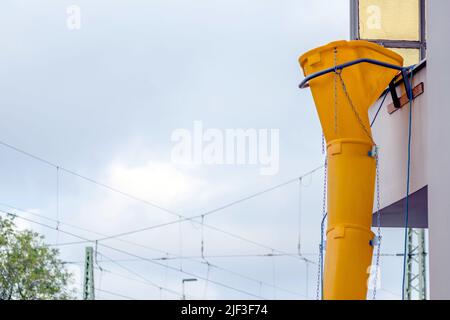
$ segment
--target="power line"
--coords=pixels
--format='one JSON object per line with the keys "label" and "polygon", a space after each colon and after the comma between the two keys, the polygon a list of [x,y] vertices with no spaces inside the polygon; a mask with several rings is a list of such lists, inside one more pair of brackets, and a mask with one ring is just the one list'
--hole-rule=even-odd
{"label": "power line", "polygon": [[183,294],[174,290],[162,287],[153,282],[149,280],[145,277],[136,272],[129,268],[124,266],[118,262],[99,252],[100,255],[112,263],[123,269],[131,274],[135,275],[149,285],[154,287],[160,290],[163,290],[172,293],[181,297],[182,295]]}
{"label": "power line", "polygon": [[[196,216],[186,217],[174,211],[168,209],[149,201],[143,199],[108,185],[86,176],[65,168],[52,162],[40,157],[0,140],[0,144],[17,152],[48,165],[58,169],[59,170],[80,178],[86,181],[116,193],[133,200],[158,209],[169,214],[176,216],[178,219],[174,221],[167,223],[122,233],[102,239],[97,239],[98,241],[116,238],[169,225],[186,221],[191,221],[194,223],[198,224],[201,223],[195,220],[201,216],[210,215],[237,204],[292,183],[298,181],[298,179],[308,176],[321,169],[323,165],[301,176],[265,190],[256,193],[239,200],[234,201],[230,203]],[[281,253],[283,253],[283,251],[269,247],[269,246],[247,239],[243,237],[210,225],[202,224],[207,228],[226,234],[237,239],[251,243],[255,245]],[[304,261],[307,262],[306,258],[294,257]]]}
{"label": "power line", "polygon": [[[154,261],[149,258],[143,257],[139,255],[131,253],[127,251],[110,246],[105,244],[99,243],[98,245],[123,254],[142,260],[161,267],[173,270],[177,272],[183,273],[189,276],[203,280],[208,280],[203,277],[196,274],[167,265]],[[209,279],[209,282],[228,289],[259,299],[265,299],[265,298],[246,291],[218,281]],[[2,210],[0,211],[8,215],[19,218],[26,221],[54,230],[56,230],[56,228],[52,226],[19,216],[19,215]],[[90,240],[83,237],[73,233],[60,229],[60,233],[64,233],[83,240]]]}
{"label": "power line", "polygon": [[[118,273],[108,270],[103,269],[105,270],[102,271],[108,274],[128,280],[146,285],[150,287],[154,288],[154,286],[149,284],[148,282],[138,279],[134,278]],[[191,299],[194,298],[191,296],[187,296]],[[97,267],[96,269],[98,269]]]}
{"label": "power line", "polygon": [[52,247],[59,247],[75,245],[82,244],[90,243],[93,241],[89,240],[84,240],[80,241],[77,241],[62,243],[47,244],[47,246]]}
{"label": "power line", "polygon": [[[55,164],[40,157],[34,155],[0,140],[0,144],[1,144],[18,152],[56,168],[58,173],[60,170],[78,177],[96,185],[103,187],[116,193],[151,206],[173,215],[175,215],[181,219],[175,221],[150,227],[152,229],[157,228],[171,224],[179,223],[185,221],[192,221],[198,223],[194,219],[208,215],[215,213],[235,205],[251,199],[266,193],[290,184],[298,180],[298,178],[292,179],[288,181],[238,200],[232,202],[200,215],[191,217],[185,217],[175,212],[162,207],[153,203],[117,189],[105,184]],[[218,228],[207,225],[205,225],[202,220],[202,226],[205,226],[211,229],[259,246],[279,252],[284,252],[270,247],[234,234]],[[145,230],[134,231],[98,239],[95,241],[109,240],[107,239],[117,238],[126,235],[149,230],[147,227]],[[309,172],[302,177],[309,175],[320,169],[320,167]],[[59,228],[59,220],[57,216],[57,231]],[[57,201],[57,206],[59,206],[59,198]],[[58,198],[59,196],[59,184],[58,186]],[[305,262],[309,262],[304,258],[302,258]],[[85,240],[86,242],[90,242],[92,240]],[[58,177],[58,185],[59,183],[59,175]]]}
{"label": "power line", "polygon": [[[217,231],[221,232],[223,231],[209,225],[196,221],[196,219],[203,218],[206,216],[211,215],[220,211],[256,197],[269,192],[299,181],[301,179],[314,173],[324,167],[322,165],[313,170],[310,171],[301,176],[287,181],[245,197],[221,206],[215,209],[208,211],[204,213],[189,217],[186,217],[179,215],[179,219],[167,222],[133,230],[109,236],[98,240],[100,241],[115,238],[121,237],[133,234],[156,229],[159,228],[164,227],[178,223],[189,221],[196,223]],[[228,235],[232,235],[229,232]],[[242,236],[240,239],[243,240]],[[269,248],[272,250],[273,248]],[[252,242],[254,244],[256,243]]]}
{"label": "power line", "polygon": [[215,213],[235,205],[254,198],[264,194],[283,187],[289,185],[302,179],[313,174],[322,168],[323,168],[323,165],[320,166],[304,174],[299,177],[294,178],[274,186],[261,191],[255,193],[243,198],[229,203],[212,210],[208,211],[205,213],[192,217],[192,219],[198,218],[202,216],[207,216]]}
{"label": "power line", "polygon": [[17,152],[29,157],[35,160],[53,167],[91,183],[109,190],[122,195],[123,196],[145,204],[153,207],[173,215],[179,216],[179,214],[168,209],[146,200],[140,198],[128,193],[115,188],[91,178],[66,168],[40,157],[26,151],[0,140],[0,145],[2,145]]}
{"label": "power line", "polygon": [[[218,255],[205,255],[204,258],[207,259],[226,259],[231,258],[229,259],[238,258],[264,258],[281,257],[285,257],[294,256],[298,253],[276,254],[268,253],[266,254],[240,254]],[[172,257],[158,257],[152,258],[152,260],[159,261],[177,260],[182,259],[188,260],[197,259],[201,259],[201,256],[174,256]],[[403,257],[403,253],[384,253],[379,256],[386,257]],[[128,262],[139,261],[139,259],[115,259],[115,261],[124,262]],[[318,253],[307,253],[303,255],[312,256],[318,256]],[[81,263],[84,261],[76,261],[70,263]],[[103,260],[99,260],[99,262],[106,262]],[[311,264],[316,264],[315,262],[311,262]]]}
{"label": "power line", "polygon": [[[28,214],[50,221],[55,222],[60,225],[64,225],[74,229],[94,234],[103,237],[107,237],[107,235],[90,229],[67,223],[62,221],[58,221],[54,219],[41,214],[36,213],[31,211],[22,209],[5,203],[0,203],[0,206],[6,207],[13,210]],[[161,253],[167,253],[166,251],[155,248],[145,245],[140,244],[129,240],[117,238],[116,240],[125,243],[132,245],[137,246],[153,251]],[[73,245],[87,243],[95,243],[96,239],[91,239],[85,240],[80,241],[57,244],[50,244],[50,246],[59,247],[67,245]]]}
{"label": "power line", "polygon": [[185,274],[189,276],[203,280],[234,291],[259,299],[265,299],[265,298],[249,292],[245,290],[234,287],[215,280],[207,279],[205,277],[174,267],[157,262],[145,257],[131,253],[121,249],[115,248],[111,246],[103,244],[98,244],[104,247],[123,254],[134,257],[143,261],[146,261],[153,264]]}
{"label": "power line", "polygon": [[[178,256],[172,253],[165,251],[148,247],[144,245],[137,243],[121,239],[116,239],[116,240],[129,244],[160,252],[165,254],[165,256],[160,258],[150,258],[154,261],[169,260],[189,260],[197,263],[204,264],[205,262],[205,258],[210,258],[219,257],[221,256],[197,257],[188,257]],[[294,295],[303,296],[303,294],[281,287],[256,279],[249,277],[248,276],[229,269],[224,268],[217,265],[210,265],[219,270],[245,278],[248,280],[253,281],[264,284],[269,287],[275,287],[280,290]],[[98,243],[98,240],[91,240],[83,240],[64,243],[54,244],[50,244],[49,246],[59,247],[64,246],[71,245],[75,245],[89,243]],[[39,217],[44,218],[50,221],[56,221],[53,219],[47,217],[43,215],[33,213],[33,212],[20,209],[4,204],[0,204],[28,214],[33,214]],[[266,256],[270,257],[277,256],[296,256],[296,254],[278,254],[270,253],[265,255],[259,255],[262,256]],[[73,225],[69,225],[75,228],[88,232],[96,234],[100,234],[98,232],[83,228]],[[66,223],[60,222],[63,225],[67,225]],[[119,260],[114,260],[117,262]],[[315,263],[311,261],[310,263]],[[133,260],[135,261],[139,259]]]}
{"label": "power line", "polygon": [[130,300],[139,300],[135,298],[134,298],[121,294],[106,290],[97,288],[95,288],[95,291],[99,291],[100,292],[109,294],[113,296],[124,298]]}

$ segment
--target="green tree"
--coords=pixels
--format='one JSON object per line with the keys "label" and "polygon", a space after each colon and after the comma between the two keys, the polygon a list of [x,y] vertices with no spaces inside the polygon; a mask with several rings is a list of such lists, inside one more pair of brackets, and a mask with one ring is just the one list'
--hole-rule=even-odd
{"label": "green tree", "polygon": [[0,300],[34,300],[69,299],[74,298],[74,291],[69,288],[72,281],[72,275],[66,269],[63,263],[58,257],[59,251],[48,246],[44,243],[44,237],[38,233],[28,230],[21,231],[17,230],[13,217],[9,216],[5,218],[0,217]]}

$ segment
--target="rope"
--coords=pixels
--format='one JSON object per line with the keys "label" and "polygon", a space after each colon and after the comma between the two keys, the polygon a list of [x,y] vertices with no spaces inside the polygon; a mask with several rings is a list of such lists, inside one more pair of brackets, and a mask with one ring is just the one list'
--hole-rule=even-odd
{"label": "rope", "polygon": [[387,90],[384,95],[381,103],[372,121],[370,126],[371,126],[372,128],[375,123],[378,117],[379,113],[381,110],[382,106],[383,106],[389,92],[389,90]]}
{"label": "rope", "polygon": [[413,69],[411,69],[410,80],[410,92],[408,92],[409,98],[409,114],[408,137],[407,165],[406,193],[405,215],[404,234],[404,252],[403,263],[402,286],[402,300],[405,300],[405,281],[406,273],[407,251],[408,241],[407,234],[408,236],[409,205],[410,183],[411,156],[412,129],[412,117],[413,95],[412,89],[413,81]]}

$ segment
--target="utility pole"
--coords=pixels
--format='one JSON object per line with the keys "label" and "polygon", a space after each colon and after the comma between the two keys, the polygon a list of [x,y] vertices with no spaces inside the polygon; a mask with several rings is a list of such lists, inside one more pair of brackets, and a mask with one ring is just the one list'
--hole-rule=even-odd
{"label": "utility pole", "polygon": [[93,263],[94,256],[94,252],[93,247],[86,247],[85,256],[84,280],[83,289],[83,300],[95,300],[94,275],[94,261]]}
{"label": "utility pole", "polygon": [[406,262],[406,274],[405,297],[408,300],[416,299],[419,300],[427,300],[427,283],[426,256],[427,254],[425,250],[425,233],[424,229],[415,229],[409,228],[407,238],[408,244]]}

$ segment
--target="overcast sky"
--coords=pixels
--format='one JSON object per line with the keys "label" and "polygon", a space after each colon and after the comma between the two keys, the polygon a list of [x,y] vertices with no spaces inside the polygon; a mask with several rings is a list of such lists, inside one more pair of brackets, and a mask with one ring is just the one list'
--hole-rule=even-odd
{"label": "overcast sky", "polygon": [[[303,76],[296,58],[305,51],[331,41],[350,37],[348,0],[292,1],[225,1],[203,0],[100,1],[4,0],[0,6],[0,81],[1,95],[0,140],[74,171],[186,216],[195,216],[300,175],[322,165],[321,130],[310,93],[296,88]],[[164,212],[120,195],[61,171],[59,175],[59,218],[57,207],[56,169],[0,145],[0,202],[107,235],[119,233],[177,219]],[[321,170],[303,180],[301,195],[297,182],[205,217],[205,223],[285,252],[296,253],[299,229],[298,217],[301,210],[301,251],[316,264],[322,209],[323,174]],[[314,299],[318,266],[310,263],[308,276],[305,263],[296,257],[276,257],[230,258],[207,258],[210,263],[224,269],[208,268],[202,259],[177,260],[157,262],[236,288],[242,292],[201,280],[186,285],[186,295],[199,298],[253,298],[249,293],[267,298]],[[256,165],[184,165],[171,163],[171,132],[180,128],[191,130],[197,119],[207,128],[280,129],[280,166],[277,175],[263,176]],[[191,222],[186,222],[121,238],[163,251],[159,252],[116,240],[102,242],[141,257],[156,258],[167,255],[196,256],[201,255],[201,236],[203,232],[205,255],[267,254],[271,251]],[[193,277],[146,261],[122,261],[133,257],[98,245],[100,269],[95,274],[97,288],[138,299],[181,298],[143,283],[143,278],[180,293],[182,279]],[[397,299],[401,289],[401,258],[382,258],[382,287],[379,298]],[[61,257],[77,275],[76,287],[81,291],[80,273],[86,244],[61,246]],[[79,241],[71,236],[18,220],[21,225],[44,233],[49,244]],[[384,231],[384,251],[401,252],[398,230]],[[71,30],[67,25],[69,4],[81,8],[81,30]],[[61,230],[68,230],[90,239],[98,239],[98,235],[61,225]],[[27,217],[56,226],[54,222],[21,212]],[[104,260],[109,258],[119,260],[125,268]],[[119,298],[99,291],[99,298]],[[223,269],[251,277],[258,281],[246,279]]]}

